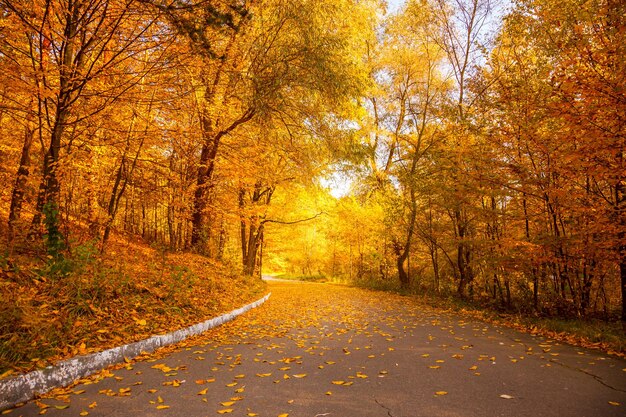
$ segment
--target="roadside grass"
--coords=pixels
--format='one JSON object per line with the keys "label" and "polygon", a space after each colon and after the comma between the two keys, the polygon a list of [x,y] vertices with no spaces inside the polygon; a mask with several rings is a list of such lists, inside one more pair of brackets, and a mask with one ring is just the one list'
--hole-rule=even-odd
{"label": "roadside grass", "polygon": [[415,290],[403,290],[396,282],[363,280],[346,284],[377,291],[391,292],[410,297],[431,307],[442,309],[478,319],[495,324],[511,327],[523,332],[540,335],[578,346],[600,350],[626,358],[626,332],[622,327],[621,322],[617,319],[609,321],[592,318],[587,319],[531,316],[493,308],[493,304],[480,302],[480,300],[463,300],[451,294],[420,293]]}
{"label": "roadside grass", "polygon": [[156,334],[162,334],[203,321],[241,306],[263,296],[266,286],[260,279],[241,276],[228,267],[199,255],[169,253],[163,249],[121,239],[112,239],[105,255],[101,255],[90,242],[74,247],[71,254],[53,262],[25,245],[21,248],[15,248],[10,256],[6,253],[0,254],[0,355],[0,378],[44,367],[75,355],[99,351],[146,338]]}

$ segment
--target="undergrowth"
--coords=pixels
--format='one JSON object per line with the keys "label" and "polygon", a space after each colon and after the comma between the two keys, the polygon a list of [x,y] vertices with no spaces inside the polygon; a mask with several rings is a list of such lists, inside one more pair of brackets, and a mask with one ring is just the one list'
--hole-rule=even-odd
{"label": "undergrowth", "polygon": [[219,263],[197,255],[187,254],[172,254],[144,245],[121,242],[112,243],[105,254],[101,256],[92,241],[73,247],[71,252],[60,256],[36,256],[31,252],[16,250],[11,257],[6,253],[0,254],[0,354],[0,377],[43,367],[68,357],[98,351],[188,326],[234,309],[261,296],[266,286],[257,278],[247,278],[233,272]]}

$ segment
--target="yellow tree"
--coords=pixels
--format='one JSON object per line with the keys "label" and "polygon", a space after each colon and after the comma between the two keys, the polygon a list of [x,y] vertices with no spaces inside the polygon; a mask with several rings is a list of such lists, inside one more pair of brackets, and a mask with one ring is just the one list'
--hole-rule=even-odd
{"label": "yellow tree", "polygon": [[[65,244],[59,226],[60,197],[62,189],[60,181],[62,158],[71,145],[78,124],[104,109],[129,87],[129,83],[121,84],[110,83],[114,68],[123,68],[136,52],[140,39],[153,26],[154,19],[136,12],[140,3],[111,0],[84,0],[67,2],[52,0],[36,1],[28,4],[17,1],[7,0],[2,2],[2,8],[8,12],[6,18],[27,41],[21,47],[6,41],[7,54],[17,62],[25,56],[29,63],[30,70],[26,74],[29,78],[39,119],[39,134],[44,150],[42,177],[32,226],[37,231],[43,215],[46,228],[46,246],[51,256],[56,257]],[[13,211],[9,216],[12,222],[19,216],[20,195],[23,182],[19,177],[15,184]],[[21,161],[28,161],[29,146],[24,146]],[[23,178],[27,171],[22,170],[20,174]],[[130,79],[131,84],[137,80]]]}
{"label": "yellow tree", "polygon": [[373,126],[368,147],[370,174],[376,187],[389,201],[390,209],[387,214],[392,218],[388,223],[400,226],[393,227],[391,244],[401,285],[406,288],[410,285],[411,278],[405,266],[415,239],[420,193],[420,183],[424,178],[429,155],[441,140],[438,117],[449,87],[441,75],[441,67],[445,53],[436,41],[433,24],[434,6],[423,2],[409,2],[400,14],[392,17],[386,22],[384,39],[380,47],[379,56],[375,58],[373,75],[379,87],[377,96],[370,97],[370,108],[373,119]]}
{"label": "yellow tree", "polygon": [[363,47],[358,41],[359,30],[368,27],[363,21],[369,10],[368,2],[344,1],[317,1],[251,0],[243,2],[220,1],[211,3],[173,4],[157,3],[158,7],[170,16],[172,23],[187,37],[194,52],[202,57],[203,65],[199,72],[196,93],[198,97],[202,145],[199,161],[193,211],[191,244],[201,250],[206,243],[209,196],[220,146],[224,138],[255,118],[260,120],[267,119],[272,114],[287,120],[295,115],[300,121],[307,110],[302,100],[308,90],[310,101],[336,103],[358,91],[360,81],[352,68],[359,65],[358,49]]}

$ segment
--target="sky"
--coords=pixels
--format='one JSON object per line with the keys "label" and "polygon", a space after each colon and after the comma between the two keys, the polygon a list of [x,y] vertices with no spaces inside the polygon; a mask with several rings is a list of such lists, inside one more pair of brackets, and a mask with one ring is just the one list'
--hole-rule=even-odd
{"label": "sky", "polygon": [[388,12],[391,13],[395,13],[405,2],[405,0],[387,0],[388,6]]}

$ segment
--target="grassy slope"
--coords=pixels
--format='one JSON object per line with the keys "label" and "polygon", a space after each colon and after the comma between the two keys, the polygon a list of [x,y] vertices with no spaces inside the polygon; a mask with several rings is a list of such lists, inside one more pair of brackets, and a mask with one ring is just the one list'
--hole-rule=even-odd
{"label": "grassy slope", "polygon": [[88,245],[74,247],[71,258],[50,266],[42,255],[31,250],[15,250],[10,257],[0,251],[0,355],[0,377],[42,367],[71,356],[97,351],[164,333],[205,320],[243,305],[263,295],[266,287],[261,280],[243,277],[218,263],[197,255],[187,254],[168,254],[145,245],[119,240],[111,242],[105,256],[100,256],[94,248]]}

